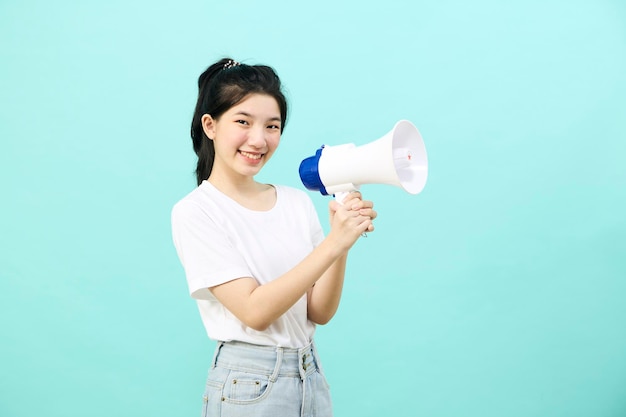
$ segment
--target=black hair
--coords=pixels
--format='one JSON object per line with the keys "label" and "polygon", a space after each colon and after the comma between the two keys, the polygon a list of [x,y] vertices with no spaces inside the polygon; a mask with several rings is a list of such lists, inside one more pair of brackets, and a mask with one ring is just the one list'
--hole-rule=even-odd
{"label": "black hair", "polygon": [[196,173],[196,178],[199,186],[210,175],[213,165],[215,153],[213,141],[207,138],[202,127],[202,116],[208,114],[216,120],[227,111],[250,95],[255,93],[268,95],[276,99],[281,115],[281,134],[286,123],[287,117],[287,102],[284,94],[281,89],[281,82],[273,68],[263,65],[254,65],[240,64],[229,58],[225,58],[210,66],[201,74],[198,80],[199,93],[191,125],[191,135],[194,150],[198,158]]}

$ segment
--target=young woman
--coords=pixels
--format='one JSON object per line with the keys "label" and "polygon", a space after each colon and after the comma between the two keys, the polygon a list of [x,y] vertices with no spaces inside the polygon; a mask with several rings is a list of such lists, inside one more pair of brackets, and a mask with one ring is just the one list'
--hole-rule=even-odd
{"label": "young woman", "polygon": [[372,202],[363,200],[358,192],[349,194],[342,203],[329,202],[330,232],[324,237],[314,206],[304,191],[284,186],[259,183],[254,178],[277,149],[287,118],[287,105],[278,76],[269,66],[240,64],[230,59],[223,59],[209,67],[198,79],[199,93],[191,128],[194,149],[198,157],[196,172],[198,187],[174,206],[172,213],[173,238],[177,252],[185,271],[191,296],[196,299],[208,335],[217,345],[205,389],[203,416],[332,416],[330,395],[313,342],[315,324],[326,324],[335,315],[341,296],[348,251],[363,233],[373,231],[372,221],[376,216]]}

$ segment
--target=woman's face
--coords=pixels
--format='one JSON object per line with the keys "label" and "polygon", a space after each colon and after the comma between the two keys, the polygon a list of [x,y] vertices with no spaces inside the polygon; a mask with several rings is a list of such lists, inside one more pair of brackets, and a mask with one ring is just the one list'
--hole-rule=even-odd
{"label": "woman's face", "polygon": [[215,158],[211,175],[226,175],[233,178],[240,177],[252,177],[256,175],[273,154],[279,144],[281,132],[281,120],[279,106],[273,97],[263,94],[251,94],[242,101],[228,110],[217,119],[213,119],[210,115],[204,115],[202,119],[203,128],[208,138],[214,140]]}

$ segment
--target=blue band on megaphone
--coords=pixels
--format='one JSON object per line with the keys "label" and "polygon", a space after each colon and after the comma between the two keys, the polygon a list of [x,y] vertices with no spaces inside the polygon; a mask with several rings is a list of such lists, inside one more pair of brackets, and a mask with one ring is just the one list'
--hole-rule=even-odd
{"label": "blue band on megaphone", "polygon": [[321,180],[319,173],[319,162],[324,146],[322,146],[316,151],[315,155],[307,158],[302,161],[299,168],[300,177],[305,187],[310,190],[315,191],[320,191],[321,194],[328,195],[328,194]]}

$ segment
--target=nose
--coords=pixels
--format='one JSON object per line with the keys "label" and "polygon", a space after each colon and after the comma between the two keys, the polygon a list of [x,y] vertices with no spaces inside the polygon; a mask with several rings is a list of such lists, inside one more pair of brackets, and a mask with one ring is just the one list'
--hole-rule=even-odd
{"label": "nose", "polygon": [[265,135],[265,129],[262,127],[258,128],[250,129],[247,142],[251,146],[258,149],[265,147],[267,142]]}

